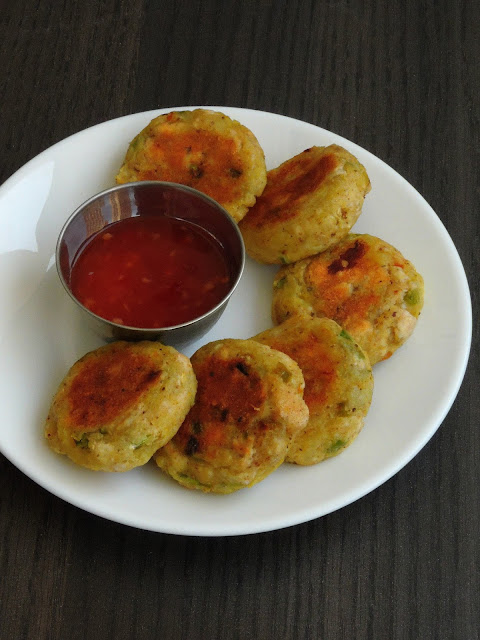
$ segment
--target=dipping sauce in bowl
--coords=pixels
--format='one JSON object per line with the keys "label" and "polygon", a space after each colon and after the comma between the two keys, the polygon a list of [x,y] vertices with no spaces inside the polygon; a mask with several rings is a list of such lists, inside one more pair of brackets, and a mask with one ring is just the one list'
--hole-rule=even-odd
{"label": "dipping sauce in bowl", "polygon": [[91,238],[81,251],[74,263],[71,276],[71,290],[81,303],[94,313],[117,324],[147,328],[169,327],[187,322],[204,314],[217,305],[227,294],[232,284],[227,259],[218,241],[199,226],[181,219],[162,217],[135,217],[111,224],[107,228]]}
{"label": "dipping sauce in bowl", "polygon": [[70,217],[60,235],[57,247],[57,266],[60,278],[67,291],[88,317],[94,329],[106,339],[158,339],[174,345],[191,341],[203,335],[220,317],[241,276],[245,258],[243,242],[236,223],[218,203],[194,189],[173,183],[151,182],[136,182],[115,187],[95,196],[85,203]]}

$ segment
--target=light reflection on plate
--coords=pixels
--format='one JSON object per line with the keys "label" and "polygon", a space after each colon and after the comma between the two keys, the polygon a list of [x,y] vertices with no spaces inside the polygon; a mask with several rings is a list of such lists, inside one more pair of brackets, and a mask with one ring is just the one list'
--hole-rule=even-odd
{"label": "light reflection on plate", "polygon": [[[224,107],[211,107],[235,118],[254,132],[265,152],[269,169],[312,145],[340,144],[356,155],[366,168],[373,186],[354,231],[375,234],[397,247],[425,278],[426,303],[413,337],[388,361],[376,365],[374,399],[363,430],[355,442],[340,455],[313,467],[284,465],[260,484],[228,496],[207,495],[184,489],[162,474],[153,464],[120,475],[86,471],[48,450],[43,438],[43,424],[54,390],[74,361],[101,343],[87,330],[60,285],[53,261],[56,239],[65,220],[74,209],[93,194],[113,184],[130,140],[157,114],[171,109],[135,114],[97,125],[58,143],[29,162],[0,188],[0,237],[4,239],[0,256],[0,337],[1,345],[0,386],[3,411],[0,426],[0,450],[22,471],[50,492],[81,508],[111,520],[152,531],[199,536],[234,535],[268,531],[304,522],[339,509],[378,487],[410,461],[434,434],[454,401],[465,372],[471,340],[471,303],[464,270],[452,241],[434,211],[407,182],[375,156],[339,136],[309,124],[275,114]],[[248,338],[270,326],[271,283],[276,269],[247,261],[244,276],[220,322],[200,343],[224,337]],[[184,352],[189,356],[201,345],[197,343]]]}

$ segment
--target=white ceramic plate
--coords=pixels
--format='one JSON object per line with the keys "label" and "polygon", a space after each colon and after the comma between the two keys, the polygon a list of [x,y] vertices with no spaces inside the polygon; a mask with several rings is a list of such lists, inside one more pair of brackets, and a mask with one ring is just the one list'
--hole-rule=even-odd
{"label": "white ceramic plate", "polygon": [[[0,449],[9,460],[41,486],[68,502],[107,519],[158,532],[204,536],[245,534],[272,530],[304,522],[339,509],[376,488],[407,464],[432,436],[447,413],[457,393],[465,371],[471,340],[471,303],[465,273],[453,243],[436,214],[414,188],[378,158],[349,141],[310,124],[274,114],[214,106],[252,129],[265,151],[268,169],[310,146],[338,143],[357,156],[366,168],[373,184],[355,231],[376,235],[395,245],[424,275],[427,301],[413,336],[390,360],[376,365],[374,398],[364,429],[354,443],[342,454],[311,468],[284,465],[257,486],[226,496],[207,495],[183,489],[163,474],[153,463],[124,474],[92,473],[51,452],[44,442],[43,425],[53,393],[74,361],[101,343],[84,326],[76,310],[59,283],[54,262],[55,241],[65,220],[76,207],[96,192],[112,185],[130,140],[160,111],[139,113],[97,125],[56,144],[25,165],[0,188],[0,390],[1,396]],[[220,322],[200,343],[226,337],[247,338],[270,326],[271,285],[275,269],[247,261],[244,276]],[[190,356],[201,344],[194,344],[185,353]]]}

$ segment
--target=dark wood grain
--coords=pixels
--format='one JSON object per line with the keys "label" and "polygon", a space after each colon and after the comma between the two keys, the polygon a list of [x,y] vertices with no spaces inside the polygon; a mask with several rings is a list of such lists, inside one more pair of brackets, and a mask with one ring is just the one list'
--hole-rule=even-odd
{"label": "dark wood grain", "polygon": [[[237,106],[276,112],[312,122],[349,138],[386,161],[420,191],[439,215],[456,244],[470,281],[475,318],[478,314],[479,267],[480,7],[477,2],[332,0],[326,1],[116,0],[48,3],[37,0],[0,1],[0,71],[2,104],[0,134],[0,179],[4,180],[37,153],[74,132],[113,117],[158,107],[204,104]],[[472,355],[462,388],[444,423],[429,444],[396,476],[360,501],[320,519],[281,531],[243,537],[202,539],[156,534],[122,526],[83,512],[46,493],[0,455],[0,638],[20,640],[141,639],[267,639],[478,640],[480,636],[480,481],[479,335],[475,322]]]}

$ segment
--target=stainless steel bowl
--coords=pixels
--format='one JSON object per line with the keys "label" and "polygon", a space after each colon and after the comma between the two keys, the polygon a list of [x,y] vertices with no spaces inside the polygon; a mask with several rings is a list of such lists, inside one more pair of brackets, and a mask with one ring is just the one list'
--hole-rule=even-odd
{"label": "stainless steel bowl", "polygon": [[[199,339],[216,323],[225,309],[241,277],[244,268],[245,254],[243,239],[235,222],[222,206],[208,196],[189,187],[174,183],[151,181],[142,181],[115,186],[94,196],[81,205],[68,219],[59,236],[56,249],[56,261],[59,277],[68,294],[80,309],[93,330],[105,340],[157,340],[175,346],[181,346]],[[143,328],[120,325],[105,319],[91,312],[73,295],[70,286],[71,271],[79,251],[88,239],[110,224],[128,218],[145,214],[179,218],[194,223],[213,235],[223,248],[228,259],[232,285],[226,296],[210,311],[186,323],[162,328]]]}

